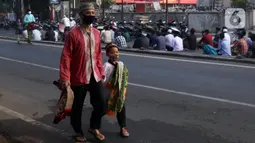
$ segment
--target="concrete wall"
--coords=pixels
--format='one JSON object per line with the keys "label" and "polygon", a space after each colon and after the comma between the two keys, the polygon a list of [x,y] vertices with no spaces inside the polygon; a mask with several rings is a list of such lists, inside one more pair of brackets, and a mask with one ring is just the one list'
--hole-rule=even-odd
{"label": "concrete wall", "polygon": [[[168,17],[169,15],[169,19],[173,19],[175,20],[182,21],[184,16],[186,15],[189,28],[194,28],[197,30],[196,31],[200,32],[205,29],[214,30],[216,26],[217,27],[221,27],[225,25],[224,13],[220,12],[191,12],[187,13],[181,12],[169,12]],[[165,20],[165,13],[125,13],[124,15],[124,19],[128,21],[136,20],[133,18],[137,15],[144,15],[148,16],[150,20],[155,21],[159,20],[160,19]],[[246,12],[246,29],[253,29],[255,26],[255,11],[250,11]],[[108,16],[114,16],[117,20],[121,20],[121,14],[119,13],[109,13]]]}

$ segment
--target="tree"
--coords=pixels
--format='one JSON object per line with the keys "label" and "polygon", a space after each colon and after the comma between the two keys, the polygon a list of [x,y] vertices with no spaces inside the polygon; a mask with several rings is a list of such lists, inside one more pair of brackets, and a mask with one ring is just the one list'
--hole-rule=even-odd
{"label": "tree", "polygon": [[0,12],[9,12],[13,11],[13,5],[14,7],[13,2],[13,0],[1,0],[0,3]]}
{"label": "tree", "polygon": [[102,4],[104,4],[104,7],[107,8],[111,5],[115,4],[116,3],[115,0],[102,0]]}
{"label": "tree", "polygon": [[232,0],[232,6],[236,7],[237,8],[244,8],[245,9],[248,3],[248,0]]}

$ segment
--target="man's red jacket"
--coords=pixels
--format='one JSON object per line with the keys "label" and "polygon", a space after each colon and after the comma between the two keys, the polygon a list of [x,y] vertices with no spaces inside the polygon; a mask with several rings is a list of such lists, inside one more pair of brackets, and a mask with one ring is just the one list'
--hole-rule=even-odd
{"label": "man's red jacket", "polygon": [[[70,81],[72,86],[77,86],[87,84],[89,84],[91,76],[93,75],[94,76],[96,81],[98,82],[102,80],[103,80],[104,70],[103,64],[102,61],[102,53],[101,46],[100,33],[97,29],[93,28],[91,29],[91,33],[89,37],[86,33],[78,26],[72,29],[66,38],[65,41],[64,47],[62,52],[60,64],[60,80],[63,81]],[[89,68],[92,67],[91,62],[93,66],[93,69]],[[92,56],[92,63],[91,60],[91,54]]]}

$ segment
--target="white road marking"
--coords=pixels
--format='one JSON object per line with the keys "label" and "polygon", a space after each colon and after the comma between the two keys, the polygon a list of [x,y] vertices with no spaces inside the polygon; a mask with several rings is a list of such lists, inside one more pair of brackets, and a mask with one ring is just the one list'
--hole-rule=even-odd
{"label": "white road marking", "polygon": [[[222,63],[216,62],[202,61],[192,59],[186,60],[187,59],[182,59],[166,57],[153,56],[141,54],[136,54],[132,53],[132,54],[124,52],[121,52],[121,55],[135,57],[142,58],[146,58],[160,60],[166,60],[171,61],[184,62],[188,63],[203,64],[217,66],[224,66],[229,67],[242,68],[251,69],[255,69],[255,66],[251,65],[244,65],[236,64]],[[43,44],[39,43],[33,43],[33,45],[44,46],[58,48],[62,49],[63,47],[64,46],[58,45]],[[4,40],[0,39],[0,41],[16,42],[17,41],[9,40]],[[32,48],[39,48],[37,47],[33,47],[32,45]],[[27,42],[22,42],[25,43]]]}
{"label": "white road marking", "polygon": [[[145,85],[134,83],[129,82],[129,85],[137,87],[146,88],[148,89],[160,91],[174,94],[178,94],[179,95],[193,97],[203,99],[225,103],[237,105],[248,107],[255,108],[255,104],[252,104],[243,102],[235,101],[227,99],[213,97],[205,96],[197,94],[190,93],[178,91],[167,89],[161,88]],[[46,69],[57,71],[59,71],[59,69],[43,65],[33,63],[29,62],[22,61],[9,58],[3,57],[0,56],[0,59],[13,62],[29,65]]]}
{"label": "white road marking", "polygon": [[71,135],[71,134],[66,133],[64,130],[60,130],[51,126],[35,120],[22,114],[12,110],[0,105],[0,111],[1,111],[7,114],[17,118],[21,119],[21,120],[40,128],[51,132],[55,132],[61,134],[61,136],[67,139],[70,139]]}

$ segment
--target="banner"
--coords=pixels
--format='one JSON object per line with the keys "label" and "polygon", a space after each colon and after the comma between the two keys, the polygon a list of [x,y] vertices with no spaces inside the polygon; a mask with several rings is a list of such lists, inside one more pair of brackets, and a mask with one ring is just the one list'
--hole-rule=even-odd
{"label": "banner", "polygon": [[[123,3],[146,3],[144,4],[148,3],[159,2],[162,4],[162,3],[166,3],[167,1],[167,0],[123,0]],[[168,3],[169,4],[196,4],[198,0],[168,0]],[[122,0],[115,0],[116,3],[122,3]]]}

